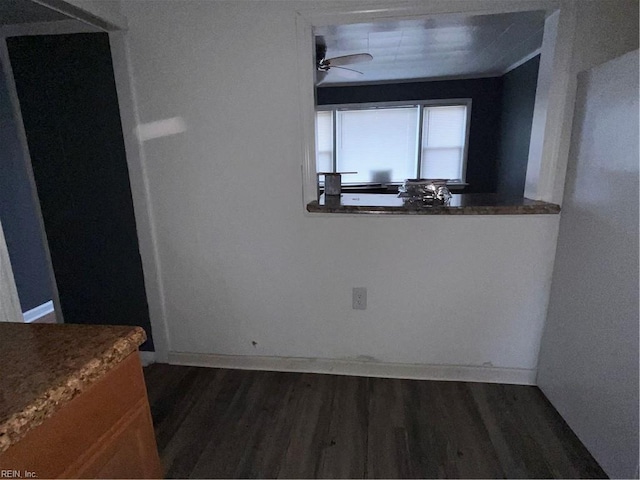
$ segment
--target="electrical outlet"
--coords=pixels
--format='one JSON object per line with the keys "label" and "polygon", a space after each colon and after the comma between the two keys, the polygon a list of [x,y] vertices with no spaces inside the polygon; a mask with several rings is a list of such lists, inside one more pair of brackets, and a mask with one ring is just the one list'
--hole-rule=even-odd
{"label": "electrical outlet", "polygon": [[367,289],[363,287],[354,287],[352,293],[352,309],[365,310],[367,305]]}

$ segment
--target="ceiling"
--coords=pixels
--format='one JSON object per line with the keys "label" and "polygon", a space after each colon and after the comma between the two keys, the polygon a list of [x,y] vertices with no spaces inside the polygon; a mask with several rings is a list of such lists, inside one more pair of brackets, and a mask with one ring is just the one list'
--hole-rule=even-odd
{"label": "ceiling", "polygon": [[545,11],[533,11],[490,15],[465,16],[461,15],[443,15],[420,19],[315,27],[314,34],[323,38],[327,48],[326,58],[364,52],[373,55],[373,61],[348,66],[364,73],[353,79],[339,75],[339,70],[331,69],[319,86],[418,79],[428,79],[500,75],[510,66],[534,52],[541,46],[545,16]]}
{"label": "ceiling", "polygon": [[0,0],[0,25],[7,25],[66,20],[70,18],[65,15],[48,8],[29,0]]}

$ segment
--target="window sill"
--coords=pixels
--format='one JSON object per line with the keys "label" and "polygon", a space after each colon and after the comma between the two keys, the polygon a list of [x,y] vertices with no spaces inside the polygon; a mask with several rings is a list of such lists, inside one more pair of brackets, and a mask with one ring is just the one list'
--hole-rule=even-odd
{"label": "window sill", "polygon": [[394,215],[510,215],[533,214],[557,214],[561,211],[559,205],[529,199],[522,197],[506,197],[496,194],[453,194],[450,204],[445,206],[422,207],[418,208],[405,206],[401,198],[391,194],[362,194],[341,194],[340,199],[325,201],[325,195],[321,196],[319,201],[313,201],[307,204],[307,211],[314,213],[373,214]]}

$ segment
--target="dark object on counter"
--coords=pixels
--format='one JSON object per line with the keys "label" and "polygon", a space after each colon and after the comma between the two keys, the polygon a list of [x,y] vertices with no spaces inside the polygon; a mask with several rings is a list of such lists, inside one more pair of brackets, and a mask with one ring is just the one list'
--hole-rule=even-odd
{"label": "dark object on counter", "polygon": [[341,173],[324,173],[325,181],[324,186],[326,195],[340,195],[341,191]]}
{"label": "dark object on counter", "polygon": [[446,179],[407,179],[399,189],[398,197],[403,199],[404,205],[413,207],[432,206],[441,206],[448,205],[451,199],[451,194],[448,188]]}
{"label": "dark object on counter", "polygon": [[324,194],[328,196],[333,196],[339,198],[341,193],[342,185],[342,175],[356,174],[358,172],[317,172],[317,176],[318,180],[317,187],[318,189],[317,194],[318,200],[320,197],[320,186],[319,177],[324,175]]}

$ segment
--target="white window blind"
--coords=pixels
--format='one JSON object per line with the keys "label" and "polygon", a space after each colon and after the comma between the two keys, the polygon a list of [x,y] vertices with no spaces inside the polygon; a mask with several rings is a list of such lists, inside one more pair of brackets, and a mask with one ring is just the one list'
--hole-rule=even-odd
{"label": "white window blind", "polygon": [[435,178],[452,179],[463,178],[463,160],[466,135],[467,106],[443,106],[441,107],[424,107],[423,119],[421,173],[422,178]]}
{"label": "white window blind", "polygon": [[401,182],[405,179],[415,177],[416,171],[417,129],[418,107],[405,107],[403,108],[391,108],[337,111],[337,171],[357,171],[358,175],[350,175],[344,180],[349,183],[370,183]]}
{"label": "white window blind", "polygon": [[329,172],[333,171],[333,136],[332,115],[332,111],[318,111],[316,117],[316,172]]}
{"label": "white window blind", "polygon": [[[376,107],[317,111],[316,122],[316,167],[319,172],[334,171],[343,172],[354,171],[359,173],[343,178],[343,183],[399,183],[418,175],[423,178],[464,179],[467,126],[470,103],[444,106],[430,105],[395,105]],[[335,143],[333,136],[335,130],[336,136]],[[422,122],[422,131],[418,128]]]}

